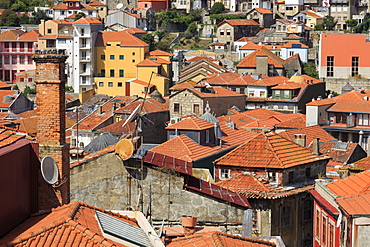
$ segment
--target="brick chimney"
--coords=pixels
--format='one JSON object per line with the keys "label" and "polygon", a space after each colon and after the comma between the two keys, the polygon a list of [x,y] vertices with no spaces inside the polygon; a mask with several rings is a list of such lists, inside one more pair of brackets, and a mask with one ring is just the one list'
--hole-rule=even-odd
{"label": "brick chimney", "polygon": [[68,203],[70,199],[70,182],[69,177],[70,173],[69,160],[69,146],[65,140],[65,83],[66,79],[65,70],[65,62],[67,58],[63,50],[37,50],[33,58],[36,64],[36,87],[37,121],[37,138],[39,145],[39,159],[42,160],[45,156],[49,156],[53,158],[57,165],[59,173],[58,182],[53,186],[44,181],[40,171],[39,178],[39,210],[46,210]]}
{"label": "brick chimney", "polygon": [[256,73],[260,73],[266,75],[268,75],[268,56],[266,55],[257,55],[256,58]]}

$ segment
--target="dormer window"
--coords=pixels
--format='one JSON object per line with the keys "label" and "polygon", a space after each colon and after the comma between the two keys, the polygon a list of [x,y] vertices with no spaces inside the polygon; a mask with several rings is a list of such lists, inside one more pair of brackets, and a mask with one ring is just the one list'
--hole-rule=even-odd
{"label": "dormer window", "polygon": [[220,173],[219,176],[221,180],[227,179],[230,178],[230,169],[220,169]]}
{"label": "dormer window", "polygon": [[69,7],[73,7],[73,3],[71,2],[69,2]]}
{"label": "dormer window", "polygon": [[75,3],[76,7],[79,7],[79,3],[77,2]]}
{"label": "dormer window", "polygon": [[290,90],[284,90],[284,98],[289,98],[290,94]]}

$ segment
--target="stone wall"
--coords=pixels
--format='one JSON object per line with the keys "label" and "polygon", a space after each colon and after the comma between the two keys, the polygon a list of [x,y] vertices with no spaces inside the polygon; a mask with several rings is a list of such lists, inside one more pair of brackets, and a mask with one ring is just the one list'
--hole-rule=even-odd
{"label": "stone wall", "polygon": [[113,153],[108,153],[86,163],[76,166],[71,169],[71,200],[82,201],[92,205],[110,210],[125,210],[129,209],[140,210],[146,215],[150,215],[153,221],[160,222],[164,219],[174,223],[179,223],[181,216],[188,214],[198,216],[199,226],[203,223],[220,224],[237,222],[237,224],[233,224],[235,229],[242,224],[245,209],[197,192],[189,191],[183,189],[185,176],[171,171],[165,168],[154,167],[146,164],[141,165],[140,161],[132,159],[124,162]]}
{"label": "stone wall", "polygon": [[340,95],[342,91],[342,87],[349,83],[356,89],[360,88],[369,89],[370,89],[370,80],[368,79],[358,79],[352,78],[342,79],[338,79],[324,78],[324,79],[326,83],[326,89],[329,90],[336,92]]}

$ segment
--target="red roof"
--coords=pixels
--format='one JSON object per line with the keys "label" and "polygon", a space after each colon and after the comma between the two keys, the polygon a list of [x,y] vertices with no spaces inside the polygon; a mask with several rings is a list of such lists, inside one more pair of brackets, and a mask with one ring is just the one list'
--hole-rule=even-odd
{"label": "red roof", "polygon": [[98,34],[96,42],[96,46],[106,46],[108,41],[109,42],[120,42],[120,45],[126,47],[144,47],[149,46],[149,45],[140,39],[127,32],[106,31],[102,31],[98,33]]}
{"label": "red roof", "polygon": [[259,13],[266,14],[271,14],[273,13],[269,10],[265,8],[255,8],[255,11],[256,9]]}
{"label": "red roof", "polygon": [[36,213],[6,235],[0,241],[0,245],[6,244],[13,246],[72,246],[72,244],[79,246],[119,246],[123,247],[124,245],[120,243],[104,237],[97,218],[96,217],[96,210],[113,217],[118,220],[129,224],[136,227],[139,227],[136,219],[131,218],[107,211],[79,202],[72,202],[46,212]]}
{"label": "red roof", "polygon": [[222,87],[213,87],[214,93],[202,92],[201,92],[194,88],[188,89],[200,97],[204,98],[211,97],[226,97],[245,96],[242,94],[240,94]]}
{"label": "red roof", "polygon": [[38,38],[40,35],[38,30],[33,30],[31,31],[30,31],[20,36],[18,40],[27,41],[38,41]]}
{"label": "red roof", "polygon": [[356,196],[352,196],[340,198],[337,199],[337,202],[341,208],[345,210],[346,213],[353,216],[356,215],[362,216],[366,215],[370,215],[370,194],[368,191],[367,193],[358,195]]}
{"label": "red roof", "polygon": [[9,84],[2,81],[0,81],[0,88],[10,87],[13,86]]}
{"label": "red roof", "polygon": [[146,34],[147,32],[141,29],[137,28],[129,28],[122,30],[131,34]]}
{"label": "red roof", "polygon": [[231,81],[232,81],[240,77],[241,76],[237,73],[228,71],[224,73],[219,73],[210,75],[208,78],[204,79],[203,79],[201,83],[207,83],[211,85],[229,85]]}
{"label": "red roof", "polygon": [[209,129],[214,127],[214,124],[205,120],[201,119],[197,117],[189,117],[167,127],[165,128],[174,130],[176,129],[183,130],[202,130]]}
{"label": "red roof", "polygon": [[99,20],[93,17],[91,18],[87,18],[88,17],[84,18],[81,18],[76,21],[72,22],[75,24],[85,24],[98,23],[102,23]]}
{"label": "red roof", "polygon": [[366,170],[370,169],[370,156],[366,157],[362,159],[357,161],[349,166],[350,169],[355,170]]}
{"label": "red roof", "polygon": [[256,38],[257,38],[257,36],[253,36],[251,37],[243,37],[241,38],[234,42],[248,42]]}
{"label": "red roof", "polygon": [[247,56],[242,59],[237,66],[237,68],[244,67],[250,68],[254,68],[256,67],[256,63],[257,55],[267,55],[268,57],[268,64],[271,65],[272,65],[277,68],[283,68],[284,60],[276,55],[270,51],[265,47],[261,47],[261,48],[253,52]]}
{"label": "red roof", "polygon": [[[306,48],[308,49],[309,47],[305,45],[298,41],[290,41],[286,43],[281,47],[285,48]],[[298,45],[296,44],[301,45],[300,47],[296,47],[296,46],[293,47],[293,44]]]}
{"label": "red roof", "polygon": [[149,52],[149,55],[152,56],[174,56],[174,54],[170,53],[160,50],[156,50]]}
{"label": "red roof", "polygon": [[[0,108],[7,108],[11,105],[13,101],[17,96],[18,95],[16,95],[14,90],[0,90]],[[5,98],[3,97],[8,97],[6,96],[13,97],[11,101],[9,102],[4,100]]]}
{"label": "red roof", "polygon": [[106,5],[95,0],[90,1],[87,5],[94,6],[106,6]]}
{"label": "red roof", "polygon": [[211,57],[201,56],[197,56],[192,58],[186,61],[189,62],[196,62],[200,60],[205,60],[213,62],[219,61]]}
{"label": "red roof", "polygon": [[366,193],[370,192],[370,170],[369,170],[362,172],[330,183],[325,186],[330,189],[334,194],[340,197],[355,196]]}
{"label": "red roof", "polygon": [[[119,108],[115,110],[115,113],[123,113],[130,114],[136,109],[138,105],[142,105],[141,106],[140,110],[141,114],[151,113],[167,111],[169,110],[169,103],[168,99],[165,98],[165,102],[163,103],[158,102],[158,101],[153,98],[148,98],[144,100],[143,98],[138,98],[138,99],[127,102],[126,105]],[[134,97],[130,97],[131,99]]]}
{"label": "red roof", "polygon": [[178,91],[183,89],[190,88],[194,88],[194,86],[196,83],[196,82],[189,80],[189,81],[177,84],[176,84],[169,89],[171,90]]}
{"label": "red roof", "polygon": [[232,26],[248,25],[252,25],[259,26],[259,25],[256,21],[249,19],[235,19],[231,20],[225,20],[220,23],[217,25],[218,27],[225,23],[227,23]]}
{"label": "red roof", "polygon": [[19,39],[19,37],[25,33],[24,31],[20,30],[9,30],[5,32],[0,34],[0,40],[14,40],[14,41]]}
{"label": "red roof", "polygon": [[217,232],[213,232],[205,234],[196,234],[189,236],[178,238],[173,239],[172,242],[165,246],[172,247],[192,247],[190,246],[205,247],[213,246],[222,247],[232,246],[243,247],[257,247],[276,246],[276,244],[271,241],[259,240],[260,239],[249,238],[228,234]]}
{"label": "red roof", "polygon": [[319,156],[314,155],[307,149],[297,144],[285,139],[273,132],[263,132],[258,135],[222,157],[216,160],[217,165],[233,166],[240,167],[269,168],[274,168],[283,169],[321,160],[329,159],[329,157]]}
{"label": "red roof", "polygon": [[320,100],[316,100],[308,103],[307,105],[311,105],[315,106],[322,105],[329,105],[334,104],[326,110],[328,111],[341,112],[364,113],[370,113],[370,106],[370,90],[363,89],[361,90],[353,90],[349,92],[330,98]]}
{"label": "red roof", "polygon": [[333,140],[335,140],[336,139],[319,126],[315,125],[316,126],[312,126],[295,129],[288,130],[278,133],[278,134],[287,139],[291,141],[294,141],[294,136],[297,134],[302,134],[306,135],[306,144],[307,146],[312,142],[314,138],[319,138],[321,142],[325,142]]}
{"label": "red roof", "polygon": [[17,131],[12,129],[1,126],[0,129],[0,148],[10,145],[22,139],[27,139],[31,140],[33,139],[25,134],[27,133],[22,133],[21,131]]}

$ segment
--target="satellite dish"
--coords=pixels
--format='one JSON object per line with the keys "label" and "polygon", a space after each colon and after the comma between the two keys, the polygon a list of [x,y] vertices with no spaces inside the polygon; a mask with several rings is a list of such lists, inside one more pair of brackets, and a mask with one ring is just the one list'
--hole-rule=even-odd
{"label": "satellite dish", "polygon": [[140,108],[140,103],[135,109],[126,120],[125,122],[122,126],[122,128],[134,118],[137,114]]}
{"label": "satellite dish", "polygon": [[117,9],[121,9],[123,7],[123,3],[118,3],[116,6]]}
{"label": "satellite dish", "polygon": [[54,184],[57,182],[58,178],[58,169],[56,163],[52,157],[48,156],[47,156],[43,158],[41,164],[41,172],[43,177],[46,182],[50,184]]}
{"label": "satellite dish", "polygon": [[119,157],[123,160],[125,160],[129,159],[132,155],[134,151],[134,146],[132,142],[128,139],[122,139],[116,144],[115,153],[119,155]]}

